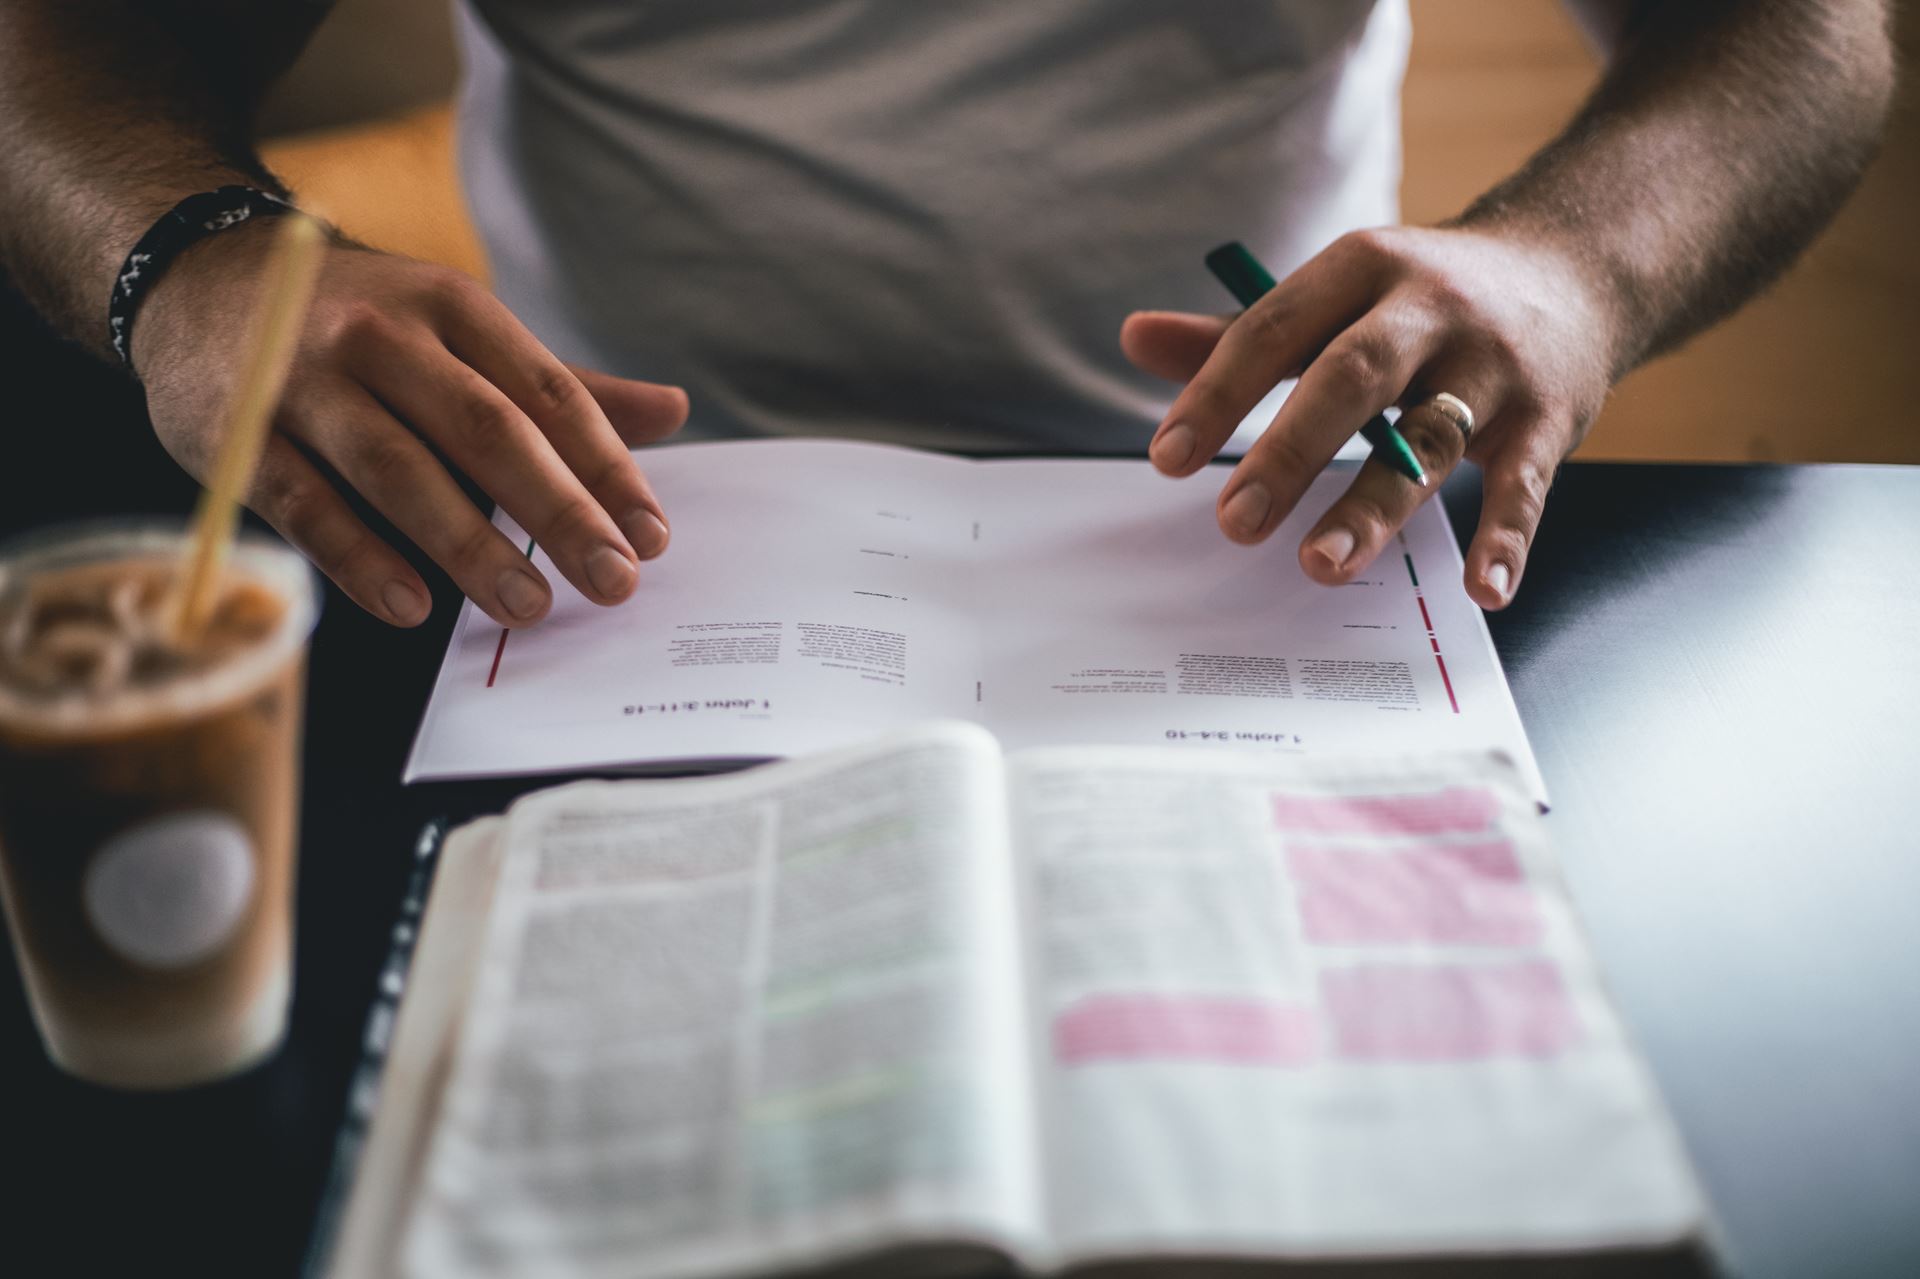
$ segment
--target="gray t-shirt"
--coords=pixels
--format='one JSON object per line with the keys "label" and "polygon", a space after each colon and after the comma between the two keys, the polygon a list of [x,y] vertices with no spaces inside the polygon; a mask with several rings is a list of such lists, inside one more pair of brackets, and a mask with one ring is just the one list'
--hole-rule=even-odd
{"label": "gray t-shirt", "polygon": [[687,436],[830,434],[947,447],[1140,448],[1173,389],[1129,366],[1117,346],[1120,323],[1132,309],[1234,310],[1201,261],[1215,243],[1239,237],[1282,273],[1349,229],[1394,221],[1399,177],[1399,92],[1409,30],[1404,0],[551,0],[474,0],[461,22],[467,73],[459,108],[462,177],[504,301],[564,358],[688,388],[695,408]]}

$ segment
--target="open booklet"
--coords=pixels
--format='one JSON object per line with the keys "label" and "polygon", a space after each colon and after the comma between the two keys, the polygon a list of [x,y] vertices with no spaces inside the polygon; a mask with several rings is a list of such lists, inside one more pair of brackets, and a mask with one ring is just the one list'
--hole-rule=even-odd
{"label": "open booklet", "polygon": [[[1223,469],[1171,481],[1140,460],[970,460],[890,446],[821,440],[760,440],[649,448],[640,457],[674,520],[674,542],[626,603],[607,610],[563,589],[540,626],[509,632],[465,605],[407,766],[407,780],[777,757],[830,748],[930,717],[983,724],[1008,746],[1159,743],[1206,750],[1229,746],[1294,754],[1429,749],[1501,749],[1518,763],[1536,800],[1546,796],[1482,618],[1461,587],[1462,558],[1438,502],[1427,503],[1367,572],[1340,589],[1314,584],[1297,565],[1298,542],[1353,477],[1351,467],[1330,469],[1266,543],[1249,549],[1226,541],[1213,513]],[[495,521],[558,582],[550,562],[505,515]]]}
{"label": "open booklet", "polygon": [[939,723],[824,756],[689,781],[578,783],[537,793],[447,840],[360,1170],[324,1273],[337,1277],[629,1276],[672,1279],[830,1265],[876,1256],[1003,1258],[1035,1270],[1155,1257],[1260,1259],[1305,1269],[1361,1258],[1577,1261],[1579,1273],[1696,1273],[1704,1209],[1675,1133],[1599,984],[1521,777],[1501,756],[1453,753],[1361,763],[1140,748],[1039,749],[1007,755],[978,727]]}

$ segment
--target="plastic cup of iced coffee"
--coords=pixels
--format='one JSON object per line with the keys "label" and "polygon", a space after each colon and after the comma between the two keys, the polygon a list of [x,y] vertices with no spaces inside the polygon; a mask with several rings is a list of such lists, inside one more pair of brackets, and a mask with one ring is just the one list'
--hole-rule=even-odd
{"label": "plastic cup of iced coffee", "polygon": [[53,1061],[73,1075],[108,1086],[143,1089],[185,1086],[237,1073],[269,1056],[283,1038],[291,983],[293,894],[305,656],[319,601],[312,571],[296,552],[265,538],[243,537],[232,547],[205,625],[184,643],[174,638],[170,606],[187,532],[157,523],[83,526],[43,533],[0,547],[0,880],[9,932],[37,1025]]}

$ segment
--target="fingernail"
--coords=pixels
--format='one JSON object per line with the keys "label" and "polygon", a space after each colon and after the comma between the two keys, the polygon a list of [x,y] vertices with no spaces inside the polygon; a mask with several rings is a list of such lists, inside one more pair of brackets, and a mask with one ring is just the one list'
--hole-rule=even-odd
{"label": "fingernail", "polygon": [[380,592],[380,598],[392,621],[409,626],[416,624],[425,618],[429,610],[428,602],[419,592],[403,581],[393,580],[383,585]]}
{"label": "fingernail", "polygon": [[1196,443],[1192,430],[1185,423],[1175,423],[1159,434],[1150,447],[1150,457],[1157,466],[1166,470],[1176,470],[1186,465],[1195,451]]}
{"label": "fingernail", "polygon": [[1495,562],[1489,567],[1484,575],[1484,580],[1502,602],[1508,600],[1511,577],[1510,570],[1504,562]]}
{"label": "fingernail", "polygon": [[594,549],[588,556],[585,566],[587,576],[597,592],[603,596],[618,599],[625,598],[631,591],[637,578],[637,572],[632,562],[611,545],[604,544]]}
{"label": "fingernail", "polygon": [[1334,527],[1319,535],[1309,543],[1309,549],[1327,560],[1333,568],[1338,569],[1353,552],[1356,542],[1354,534],[1346,528]]}
{"label": "fingernail", "polygon": [[541,583],[528,574],[518,570],[509,570],[501,575],[498,585],[500,601],[509,614],[519,620],[529,620],[538,615],[546,604],[546,593]]}
{"label": "fingernail", "polygon": [[1232,530],[1244,536],[1250,537],[1258,534],[1264,525],[1272,505],[1272,498],[1267,486],[1255,480],[1242,488],[1227,502],[1223,513],[1226,522]]}
{"label": "fingernail", "polygon": [[636,553],[644,560],[658,555],[665,549],[669,536],[668,530],[663,521],[649,510],[643,508],[634,512],[620,522],[620,526]]}

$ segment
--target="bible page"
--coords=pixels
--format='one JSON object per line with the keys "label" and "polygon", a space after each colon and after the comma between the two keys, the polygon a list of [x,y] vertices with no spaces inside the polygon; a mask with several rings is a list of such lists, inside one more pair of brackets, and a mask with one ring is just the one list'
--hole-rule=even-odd
{"label": "bible page", "polygon": [[981,463],[975,577],[981,617],[991,620],[976,718],[1009,750],[1039,745],[1158,744],[1199,751],[1230,747],[1290,755],[1442,749],[1498,749],[1517,761],[1535,799],[1544,804],[1545,790],[1480,612],[1463,591],[1461,555],[1437,498],[1424,504],[1366,572],[1345,586],[1325,587],[1307,577],[1296,561],[1300,540],[1352,479],[1353,468],[1337,464],[1318,477],[1296,509],[1259,547],[1231,544],[1217,526],[1215,504],[1225,467],[1171,480],[1139,462],[1037,460]]}
{"label": "bible page", "polygon": [[869,748],[691,782],[579,783],[521,800],[509,813],[503,870],[447,1093],[403,1246],[403,1273],[416,1278],[697,1276],[789,1267],[898,1242],[953,1241],[1016,1249],[1034,1236],[1039,1201],[1023,1005],[999,752],[980,729],[957,724],[917,730]]}
{"label": "bible page", "polygon": [[672,542],[663,556],[641,565],[639,584],[631,598],[609,609],[582,598],[511,518],[497,512],[494,524],[531,555],[555,589],[550,615],[532,627],[506,630],[466,601],[407,766],[405,780],[538,772],[659,761],[694,763],[769,758],[850,744],[874,733],[924,719],[969,715],[976,658],[972,617],[955,564],[971,551],[970,462],[900,448],[832,441],[758,441],[669,445],[636,452],[672,523]]}
{"label": "bible page", "polygon": [[1025,879],[1045,1174],[1053,1236],[1069,1261],[1158,1253],[1319,1258],[1669,1247],[1701,1226],[1702,1208],[1676,1134],[1604,994],[1551,862],[1540,819],[1517,772],[1494,756],[1447,755],[1375,762],[1291,761],[1118,749],[1030,751],[1009,759],[1016,864]]}

